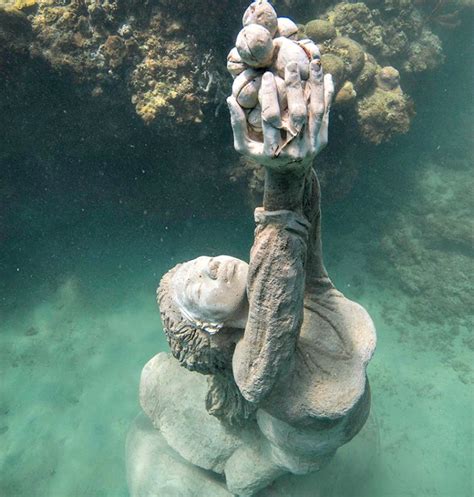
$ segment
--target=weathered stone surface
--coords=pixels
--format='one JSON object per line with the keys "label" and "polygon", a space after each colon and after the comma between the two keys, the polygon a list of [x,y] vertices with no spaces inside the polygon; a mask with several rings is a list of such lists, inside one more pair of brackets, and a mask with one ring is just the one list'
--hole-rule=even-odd
{"label": "weathered stone surface", "polygon": [[233,359],[234,376],[242,394],[276,418],[296,426],[321,426],[322,420],[330,420],[335,424],[342,423],[340,435],[334,438],[334,450],[354,436],[367,418],[370,400],[366,378],[366,367],[375,349],[376,337],[373,322],[364,308],[344,297],[342,293],[335,289],[325,270],[322,258],[320,218],[320,191],[316,176],[313,172],[306,180],[304,199],[306,207],[304,216],[288,211],[267,211],[260,209],[256,210],[257,229],[251,255],[248,289],[250,313],[243,339],[237,344]]}
{"label": "weathered stone surface", "polygon": [[151,422],[144,414],[139,414],[128,432],[126,447],[127,479],[131,497],[231,497],[232,495],[226,488],[224,480],[213,473],[188,462],[169,446],[160,432],[154,428]]}
{"label": "weathered stone surface", "polygon": [[205,376],[187,370],[168,354],[160,353],[148,362],[143,371],[140,388],[140,402],[145,412],[168,445],[187,461],[201,468],[225,475],[228,490],[238,495],[253,495],[285,473],[304,474],[319,470],[328,464],[338,448],[352,438],[360,429],[367,417],[369,404],[369,391],[357,404],[350,414],[333,421],[325,419],[314,420],[310,426],[293,426],[261,409],[257,411],[257,422],[249,420],[244,427],[234,428],[226,425],[206,412],[205,403],[207,380]]}
{"label": "weathered stone surface", "polygon": [[[346,298],[334,288],[319,295],[310,294],[305,296],[304,320],[291,365],[287,373],[275,386],[269,398],[262,406],[267,411],[288,423],[309,425],[314,422],[318,424],[321,419],[337,420],[350,414],[357,406],[366,391],[366,366],[372,355],[375,347],[375,332],[372,320],[362,307]],[[358,424],[360,420],[352,419]]]}
{"label": "weathered stone surface", "polygon": [[255,234],[255,240],[251,253],[248,284],[249,306],[249,315],[243,339],[237,344],[233,359],[233,368],[235,380],[243,396],[248,400],[258,405],[268,396],[279,376],[283,376],[293,355],[296,341],[302,324],[305,277],[306,242],[309,224],[305,218],[290,211],[279,211],[269,212],[258,209],[256,213],[257,228]]}
{"label": "weathered stone surface", "polygon": [[237,431],[224,425],[217,419],[209,415],[205,408],[205,401],[207,390],[207,382],[205,377],[182,368],[176,360],[164,353],[160,353],[150,360],[143,369],[140,384],[140,403],[144,411],[152,421],[154,426],[159,429],[168,444],[187,460],[205,469],[213,470],[217,473],[223,473],[225,462],[243,442]]}
{"label": "weathered stone surface", "polygon": [[[127,478],[131,497],[229,497],[234,495],[223,487],[223,481],[212,472],[203,470],[189,463],[170,448],[158,430],[154,428],[150,421],[145,415],[141,414],[134,421],[128,433],[126,450]],[[327,467],[318,472],[303,476],[287,475],[277,479],[269,489],[261,489],[255,497],[327,497],[345,495],[350,495],[351,487],[354,481],[369,484],[372,476],[377,470],[377,459],[380,455],[378,426],[373,413],[355,441],[341,449]]]}
{"label": "weathered stone surface", "polygon": [[205,400],[207,389],[207,381],[206,376],[191,372],[180,366],[178,362],[168,354],[160,353],[149,361],[142,372],[140,388],[140,403],[146,415],[151,419],[152,423],[169,445],[173,449],[188,461],[204,469],[225,475],[228,489],[238,495],[252,495],[287,471],[271,458],[272,450],[269,443],[262,435],[255,421],[248,421],[244,427],[230,427],[222,423],[206,411]]}
{"label": "weathered stone surface", "polygon": [[267,440],[262,435],[258,431],[251,443],[247,443],[241,446],[231,457],[226,463],[225,472],[226,481],[228,489],[233,493],[240,496],[252,496],[260,490],[266,487],[279,477],[285,474],[287,470],[279,465],[275,460],[272,453],[273,451]]}

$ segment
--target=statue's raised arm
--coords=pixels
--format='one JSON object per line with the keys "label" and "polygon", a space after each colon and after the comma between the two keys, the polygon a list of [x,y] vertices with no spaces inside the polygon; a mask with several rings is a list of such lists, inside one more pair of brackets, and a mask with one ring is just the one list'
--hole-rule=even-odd
{"label": "statue's raised arm", "polygon": [[[298,28],[288,19],[278,19],[271,5],[265,1],[256,1],[248,8],[243,19],[244,26],[237,38],[236,47],[229,53],[228,68],[235,78],[231,95],[228,99],[235,147],[238,152],[256,161],[266,168],[263,208],[256,210],[257,227],[250,260],[248,285],[249,315],[244,337],[237,345],[233,363],[234,374],[238,387],[247,400],[258,405],[269,393],[277,380],[290,366],[302,322],[305,284],[305,266],[308,254],[308,240],[313,212],[304,212],[305,191],[312,185],[312,162],[317,153],[327,144],[329,112],[333,91],[332,76],[323,74],[318,46],[309,40],[296,41],[292,39]],[[312,206],[319,211],[319,201]]]}

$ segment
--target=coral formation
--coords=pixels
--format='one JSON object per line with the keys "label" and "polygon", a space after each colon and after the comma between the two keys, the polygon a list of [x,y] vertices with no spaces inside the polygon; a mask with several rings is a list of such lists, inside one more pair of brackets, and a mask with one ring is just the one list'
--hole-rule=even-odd
{"label": "coral formation", "polygon": [[[78,98],[87,111],[80,117],[75,110],[78,121],[100,108],[104,119],[102,130],[107,140],[110,136],[124,137],[133,132],[124,125],[117,126],[117,114],[133,119],[133,113],[152,128],[180,131],[188,124],[203,121],[202,135],[222,126],[221,120],[214,117],[230,91],[231,80],[225,73],[223,61],[230,45],[231,29],[240,20],[242,3],[228,0],[207,0],[197,8],[195,3],[164,0],[157,2],[113,0],[3,0],[0,6],[0,68],[6,75],[16,63],[16,77],[26,71],[50,71],[53,78],[68,87],[73,101]],[[434,70],[443,60],[440,40],[429,27],[445,13],[463,8],[461,0],[449,0],[439,7],[429,0],[417,4],[396,0],[385,0],[376,4],[321,1],[294,2],[283,0],[276,3],[285,15],[296,14],[307,24],[296,26],[283,18],[277,21],[277,36],[283,32],[292,38],[297,27],[299,40],[308,37],[320,44],[324,72],[332,73],[336,86],[331,132],[332,140],[343,135],[347,138],[339,143],[339,157],[348,161],[348,141],[380,143],[408,130],[414,102],[399,88],[382,88],[384,67],[394,66],[400,73],[400,84],[404,91],[409,90],[413,75]],[[234,77],[245,69],[236,49],[229,55],[228,68]],[[343,183],[334,187],[335,197],[347,189],[347,179],[338,173],[335,180]],[[67,146],[77,150],[79,146],[71,131]],[[249,113],[249,123],[257,132],[259,124]],[[98,147],[101,140],[98,133],[94,133],[94,146]],[[10,76],[11,88],[15,86],[15,76]],[[105,117],[104,108],[115,118]],[[251,184],[259,181],[252,173]],[[324,170],[325,159],[321,157],[320,162]],[[248,177],[236,171],[234,176]]]}
{"label": "coral formation", "polygon": [[[152,6],[149,2],[126,2],[122,0],[93,0],[75,1],[49,0],[21,0],[16,7],[1,11],[0,34],[1,38],[6,17],[22,19],[26,27],[22,30],[32,32],[29,42],[28,51],[33,58],[45,60],[54,71],[74,81],[73,91],[109,100],[112,106],[118,104],[117,97],[126,98],[134,105],[137,113],[147,125],[153,122],[162,127],[201,121],[203,109],[208,103],[223,99],[223,92],[220,88],[223,77],[216,68],[215,58],[209,50],[204,50],[182,19],[178,20],[167,5]],[[16,52],[24,35],[18,35],[9,32],[8,37]],[[29,15],[23,15],[19,9],[24,9]]]}
{"label": "coral formation", "polygon": [[[328,11],[325,15],[334,25],[339,34],[351,37],[360,43],[383,64],[392,64],[402,68],[406,72],[420,72],[427,69],[433,69],[443,62],[442,46],[439,39],[428,27],[421,12],[412,4],[406,2],[393,9],[384,8],[371,10],[365,3],[347,3],[343,2],[336,5],[333,9]],[[405,65],[406,59],[412,59],[411,63]]]}
{"label": "coral formation", "polygon": [[363,136],[371,142],[375,144],[379,144],[390,139],[395,134],[400,134],[405,133],[409,130],[411,113],[412,114],[410,102],[403,93],[394,91],[385,91],[380,88],[376,88],[370,95],[365,97],[357,103],[358,122]]}
{"label": "coral formation", "polygon": [[31,27],[25,14],[19,10],[7,5],[4,9],[0,8],[0,70],[4,69],[17,55],[26,55],[29,49],[29,45],[32,39]]}
{"label": "coral formation", "polygon": [[336,85],[336,92],[335,104],[350,112],[352,106],[358,121],[360,135],[364,140],[377,144],[391,139],[394,135],[407,132],[412,114],[412,103],[409,97],[404,95],[398,83],[396,92],[386,93],[382,91],[395,90],[381,87],[378,75],[384,66],[395,66],[402,72],[402,79],[413,73],[433,70],[444,61],[440,38],[431,31],[421,10],[409,2],[398,2],[392,3],[388,1],[374,9],[366,3],[340,2],[319,13],[319,18],[310,20],[299,34],[300,37],[308,37],[321,46],[323,68],[332,74]]}
{"label": "coral formation", "polygon": [[357,117],[362,135],[374,144],[378,144],[384,141],[388,141],[394,134],[401,134],[406,133],[409,129],[411,117],[414,113],[411,101],[401,90],[399,83],[399,72],[390,65],[379,70],[375,79],[376,88],[368,95],[361,100],[357,102]]}
{"label": "coral formation", "polygon": [[430,29],[423,28],[417,39],[411,42],[406,55],[406,60],[402,63],[401,68],[408,73],[418,73],[435,69],[437,67],[444,61],[444,56],[442,52],[442,46],[439,37],[429,30]]}
{"label": "coral formation", "polygon": [[198,68],[195,61],[199,59],[195,43],[185,32],[181,25],[157,14],[151,20],[146,38],[140,48],[144,58],[135,67],[130,76],[129,85],[132,95],[131,99],[137,113],[147,124],[153,121],[159,116],[164,119],[172,118],[178,124],[189,122],[200,122],[202,117],[201,105],[206,97],[204,92],[199,92],[199,87],[195,78]]}
{"label": "coral formation", "polygon": [[127,42],[117,35],[118,19],[117,4],[106,2],[101,3],[89,1],[85,2],[74,2],[45,1],[38,3],[36,12],[32,17],[32,24],[35,35],[35,42],[32,48],[33,55],[46,58],[55,70],[72,74],[76,82],[83,83],[89,83],[97,88],[104,84],[111,83],[119,78],[118,70],[124,61],[126,56],[136,48],[136,43]]}
{"label": "coral formation", "polygon": [[[380,67],[373,55],[366,52],[363,46],[357,41],[347,36],[339,36],[338,31],[333,23],[334,19],[329,16],[330,20],[312,20],[306,26],[304,36],[308,36],[315,41],[321,43],[322,64],[325,71],[332,74],[336,90],[334,104],[342,112],[355,113],[359,134],[366,141],[376,144],[390,140],[394,135],[407,132],[413,115],[411,101],[402,91],[399,82],[400,78],[397,70],[390,67]],[[347,4],[351,6],[360,4]],[[336,9],[342,4],[337,4]],[[328,27],[333,26],[333,31]]]}

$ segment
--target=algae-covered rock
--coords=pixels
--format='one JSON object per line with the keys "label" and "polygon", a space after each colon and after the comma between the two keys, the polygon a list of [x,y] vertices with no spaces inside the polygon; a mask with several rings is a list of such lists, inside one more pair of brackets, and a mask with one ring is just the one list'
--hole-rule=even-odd
{"label": "algae-covered rock", "polygon": [[337,93],[335,99],[335,103],[340,105],[344,105],[352,103],[355,99],[357,95],[356,91],[354,89],[352,82],[346,81]]}
{"label": "algae-covered rock", "polygon": [[332,23],[340,36],[348,37],[358,42],[368,51],[373,54],[379,63],[399,67],[408,73],[417,73],[433,69],[443,62],[441,42],[428,25],[429,18],[413,3],[406,1],[391,5],[387,2],[381,6],[375,4],[373,9],[363,2],[353,3],[341,2],[328,9],[322,16]]}
{"label": "algae-covered rock", "polygon": [[324,72],[332,75],[334,84],[336,88],[339,87],[344,79],[345,73],[346,73],[344,61],[336,55],[330,53],[322,54],[321,61]]}
{"label": "algae-covered rock", "polygon": [[397,89],[400,85],[400,75],[398,70],[391,66],[387,66],[379,70],[376,76],[376,83],[378,88],[388,91]]}
{"label": "algae-covered rock", "polygon": [[406,59],[401,68],[405,71],[411,73],[418,73],[435,69],[437,67],[444,62],[445,58],[443,54],[441,42],[438,36],[427,29],[424,28],[419,38],[411,43],[407,52],[407,61]]}
{"label": "algae-covered rock", "polygon": [[[339,104],[351,102],[355,100],[354,84],[365,65],[367,55],[360,44],[350,38],[338,36],[332,40],[327,41],[320,45],[322,55],[321,58],[323,67],[325,72],[332,74],[335,85],[336,93],[335,103]],[[344,90],[341,86],[346,83]],[[338,97],[339,90],[341,92]],[[369,79],[369,74],[366,78]]]}
{"label": "algae-covered rock", "polygon": [[[382,4],[355,2],[339,2],[319,14],[319,18],[312,20],[305,25],[306,35],[320,43],[324,70],[332,74],[336,90],[334,104],[345,112],[356,106],[356,121],[365,140],[374,143],[380,143],[399,133],[405,133],[409,128],[413,102],[400,90],[400,80],[410,74],[433,70],[444,61],[440,39],[431,30],[427,23],[429,19],[418,6],[407,0],[385,0]],[[393,92],[386,95],[376,89]]]}
{"label": "algae-covered rock", "polygon": [[137,113],[146,124],[154,123],[162,127],[172,127],[186,123],[200,122],[202,118],[202,107],[215,99],[219,86],[219,72],[210,66],[215,63],[211,53],[203,51],[193,33],[189,32],[188,26],[176,20],[164,7],[151,9],[149,4],[136,2],[96,2],[92,0],[81,2],[64,2],[60,0],[50,0],[46,2],[39,2],[37,10],[30,18],[35,37],[30,49],[33,56],[45,59],[54,70],[72,77],[74,84],[73,91],[84,92],[97,97],[110,99],[112,106],[118,95],[128,94],[127,100],[133,104]]}
{"label": "algae-covered rock", "polygon": [[406,133],[409,129],[412,113],[412,105],[408,97],[400,91],[387,91],[377,87],[371,94],[365,97],[357,103],[357,120],[360,128],[360,132],[364,140],[375,144],[379,144],[389,140],[393,135]]}
{"label": "algae-covered rock", "polygon": [[0,5],[0,35],[6,44],[8,38],[13,46],[17,38],[21,38],[26,33],[31,33],[31,27],[26,14],[15,8],[9,6],[1,8]]}
{"label": "algae-covered rock", "polygon": [[124,39],[117,35],[109,35],[102,46],[102,52],[106,61],[111,68],[116,69],[124,62],[127,56],[127,47],[126,43]]}
{"label": "algae-covered rock", "polygon": [[340,2],[335,5],[333,9],[326,14],[340,34],[354,39],[363,44],[371,49],[381,49],[383,45],[383,27],[375,23],[370,9],[366,4],[361,2],[357,3],[352,3]]}
{"label": "algae-covered rock", "polygon": [[76,83],[89,85],[93,88],[109,84],[120,79],[117,69],[127,56],[125,45],[121,37],[117,34],[116,30],[119,19],[118,15],[109,4],[88,3],[74,2],[69,3],[53,0],[48,2],[40,2],[37,10],[31,20],[35,36],[35,41],[32,47],[32,54],[47,60],[51,67],[59,72],[69,74]]}
{"label": "algae-covered rock", "polygon": [[374,58],[374,57],[366,53],[364,65],[361,71],[357,77],[354,82],[354,87],[357,92],[359,96],[361,96],[366,93],[373,84],[375,76],[377,72],[377,63]]}
{"label": "algae-covered rock", "polygon": [[28,54],[31,41],[33,36],[31,26],[25,13],[15,8],[9,6],[4,8],[0,8],[0,65],[2,77],[4,77],[7,66],[15,61],[18,56],[25,56]]}
{"label": "algae-covered rock", "polygon": [[38,2],[38,0],[16,0],[14,4],[14,7],[21,10],[24,9],[35,6]]}
{"label": "algae-covered rock", "polygon": [[306,36],[316,43],[321,43],[328,40],[331,40],[336,37],[337,33],[335,28],[333,24],[326,20],[319,19],[315,19],[306,24],[305,29]]}
{"label": "algae-covered rock", "polygon": [[340,57],[343,58],[348,66],[348,72],[355,77],[360,71],[364,65],[365,59],[364,51],[361,45],[352,39],[345,37],[336,37],[331,43],[331,45],[337,52]]}
{"label": "algae-covered rock", "polygon": [[183,27],[177,23],[169,24],[169,18],[158,14],[152,18],[148,34],[140,48],[144,57],[135,67],[130,76],[128,85],[132,95],[131,100],[136,109],[137,113],[147,125],[158,119],[171,123],[181,124],[187,122],[200,122],[202,118],[201,105],[202,101],[197,94],[198,90],[193,74],[197,68],[196,62],[198,58],[195,44],[183,41],[185,31]]}

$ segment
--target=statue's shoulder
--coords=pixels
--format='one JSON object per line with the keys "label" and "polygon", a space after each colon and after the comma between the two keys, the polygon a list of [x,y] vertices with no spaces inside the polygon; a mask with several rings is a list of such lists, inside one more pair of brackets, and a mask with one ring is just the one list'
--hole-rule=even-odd
{"label": "statue's shoulder", "polygon": [[330,289],[322,294],[305,297],[304,319],[289,375],[281,379],[268,402],[269,410],[274,414],[292,424],[305,424],[322,419],[339,419],[351,412],[367,390],[366,367],[375,350],[376,340],[375,328],[372,320],[366,310],[360,305],[348,299],[336,289]]}

